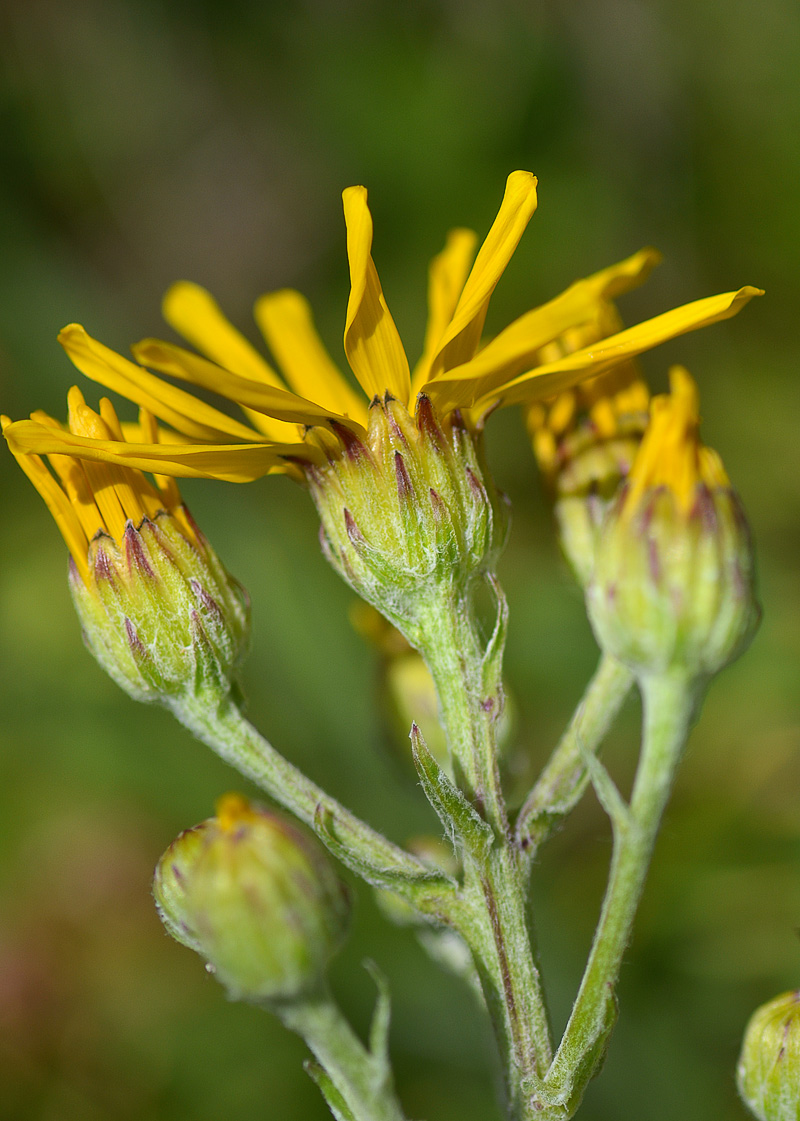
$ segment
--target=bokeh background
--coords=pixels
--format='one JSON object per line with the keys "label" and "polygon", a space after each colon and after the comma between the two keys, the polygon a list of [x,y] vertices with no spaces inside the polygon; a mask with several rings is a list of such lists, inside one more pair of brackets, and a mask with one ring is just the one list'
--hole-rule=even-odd
{"label": "bokeh background", "polygon": [[[667,260],[621,308],[628,321],[750,282],[769,292],[734,321],[679,340],[644,359],[654,387],[663,388],[669,361],[685,361],[701,383],[707,441],[720,449],[749,511],[759,549],[765,620],[752,650],[714,684],[679,781],[620,986],[622,1013],[603,1075],[590,1087],[581,1115],[586,1121],[743,1119],[732,1077],[741,1031],[755,1004],[800,983],[800,829],[798,380],[795,329],[800,292],[800,226],[798,222],[800,9],[792,0],[499,0],[303,0],[5,0],[0,9],[0,398],[14,418],[41,406],[59,416],[74,372],[54,341],[58,327],[74,319],[121,351],[137,338],[160,333],[159,296],[179,276],[210,286],[236,323],[252,336],[251,301],[268,288],[296,285],[312,299],[323,335],[338,358],[347,290],[340,189],[367,183],[376,224],[375,255],[389,301],[412,355],[422,343],[426,265],[452,224],[487,230],[509,171],[521,166],[540,175],[540,207],[492,303],[490,330],[591,271],[653,242]],[[130,703],[83,651],[65,583],[65,551],[50,518],[9,455],[3,455],[0,550],[0,1118],[21,1121],[209,1121],[219,1118],[322,1121],[327,1111],[301,1069],[304,1047],[262,1012],[228,1003],[199,960],[164,935],[148,895],[156,857],[179,830],[207,816],[221,791],[247,787],[160,711]],[[347,622],[351,597],[318,553],[314,509],[300,488],[280,478],[247,486],[185,485],[194,514],[254,599],[254,643],[246,674],[253,718],[284,753],[397,841],[434,826],[403,758],[388,749],[379,711],[375,657]],[[502,571],[512,610],[507,672],[527,766],[541,765],[576,703],[597,656],[578,593],[559,554],[518,415],[492,420],[488,455],[514,506],[514,528]],[[359,1029],[366,1025],[374,992],[360,961],[373,956],[393,983],[396,1074],[409,1117],[443,1121],[498,1118],[491,1041],[470,995],[426,958],[409,931],[390,927],[362,888],[353,939],[334,970],[334,985]],[[593,929],[610,849],[608,825],[590,797],[536,867],[533,895],[555,1020],[563,1024]],[[624,783],[634,757],[638,712],[632,703],[609,743],[609,763]]]}

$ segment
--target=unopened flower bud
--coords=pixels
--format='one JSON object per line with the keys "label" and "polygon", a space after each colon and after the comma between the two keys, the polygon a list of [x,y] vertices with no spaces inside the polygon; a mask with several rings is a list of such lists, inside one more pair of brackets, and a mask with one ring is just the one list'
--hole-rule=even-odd
{"label": "unopened flower bud", "polygon": [[747,1027],[737,1068],[737,1085],[743,1100],[758,1121],[800,1121],[800,992],[794,991],[783,994],[760,1007],[753,1015]]}
{"label": "unopened flower bud", "polygon": [[344,940],[349,920],[349,896],[323,849],[313,837],[287,818],[255,804],[236,794],[228,794],[217,802],[216,816],[181,834],[166,851],[156,867],[153,889],[158,911],[167,930],[174,938],[202,955],[233,999],[277,1001],[294,999],[314,988]]}
{"label": "unopened flower bud", "polygon": [[598,540],[593,576],[586,593],[590,618],[601,647],[640,675],[659,674],[675,670],[697,681],[715,674],[747,646],[759,621],[754,575],[754,559],[748,526],[738,498],[716,453],[700,444],[697,433],[699,421],[697,388],[687,372],[678,366],[671,371],[671,394],[653,399],[650,422],[629,477],[606,516]]}
{"label": "unopened flower bud", "polygon": [[505,541],[508,520],[506,499],[497,492],[484,465],[479,433],[472,431],[456,411],[441,422],[427,396],[420,394],[414,420],[403,403],[389,395],[372,400],[365,442],[343,427],[339,435],[344,449],[331,456],[328,466],[307,468],[310,487],[322,520],[323,544],[328,559],[360,596],[376,607],[406,635],[413,629],[419,605],[443,587],[465,589],[477,574],[492,568]]}

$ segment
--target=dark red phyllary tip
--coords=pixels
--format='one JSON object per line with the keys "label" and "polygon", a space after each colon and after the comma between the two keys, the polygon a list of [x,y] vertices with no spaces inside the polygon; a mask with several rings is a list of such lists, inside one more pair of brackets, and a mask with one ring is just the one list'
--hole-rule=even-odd
{"label": "dark red phyllary tip", "polygon": [[98,583],[103,580],[113,585],[116,581],[116,574],[112,561],[103,545],[103,541],[98,541],[95,549],[93,569],[95,579]]}
{"label": "dark red phyllary tip", "polygon": [[350,511],[345,507],[343,512],[346,530],[349,539],[352,544],[357,547],[366,544],[366,540],[357,525]]}
{"label": "dark red phyllary tip", "polygon": [[[141,575],[154,579],[155,575],[149,563],[143,547],[140,533],[136,528],[131,520],[127,521],[123,540],[126,559],[130,571],[136,570]],[[147,519],[141,524],[152,524]]]}
{"label": "dark red phyllary tip", "polygon": [[415,416],[417,427],[421,434],[428,439],[436,450],[442,450],[445,445],[445,439],[436,414],[430,399],[425,393],[420,393],[417,400],[416,417]]}
{"label": "dark red phyllary tip", "polygon": [[330,417],[328,423],[340,441],[348,458],[354,462],[370,457],[367,448],[353,431],[346,425]]}
{"label": "dark red phyllary tip", "polygon": [[446,511],[445,505],[441,497],[435,489],[431,487],[429,491],[433,512],[437,522],[441,523],[444,519]]}
{"label": "dark red phyllary tip", "polygon": [[143,658],[147,656],[147,652],[146,648],[140,639],[133,623],[127,616],[124,621],[125,632],[127,641],[132,653],[139,658]]}
{"label": "dark red phyllary tip", "polygon": [[408,501],[414,498],[414,488],[402,455],[398,450],[394,454],[394,462],[397,486],[398,496],[401,501]]}
{"label": "dark red phyllary tip", "polygon": [[224,618],[219,605],[217,602],[202,585],[197,579],[193,578],[190,581],[191,589],[202,607],[208,614],[220,621]]}
{"label": "dark red phyllary tip", "polygon": [[482,482],[473,471],[470,467],[466,467],[466,473],[470,488],[476,498],[483,502],[488,502],[488,496]]}

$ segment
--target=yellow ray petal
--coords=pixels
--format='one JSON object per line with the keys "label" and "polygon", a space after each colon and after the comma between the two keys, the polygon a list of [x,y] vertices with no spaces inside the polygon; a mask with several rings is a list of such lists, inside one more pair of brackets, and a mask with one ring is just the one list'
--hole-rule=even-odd
{"label": "yellow ray petal", "polygon": [[431,367],[432,375],[462,364],[473,356],[479,344],[491,296],[537,206],[536,177],[525,171],[515,171],[508,177],[504,196],[497,216],[480,250],[462,292],[449,327],[440,339]]}
{"label": "yellow ray petal", "polygon": [[289,288],[261,296],[255,304],[254,316],[285,378],[296,393],[337,414],[344,414],[365,425],[367,420],[366,402],[353,391],[329,355],[314,326],[311,310],[307,300],[299,293]]}
{"label": "yellow ray petal", "polygon": [[[165,295],[162,305],[162,312],[167,322],[199,350],[214,362],[242,378],[249,379],[257,384],[285,388],[279,376],[257,350],[228,320],[210,293],[199,285],[186,281],[179,281],[171,286]],[[286,423],[273,419],[261,420],[258,427],[273,439],[280,441],[292,441],[296,435]]]}
{"label": "yellow ray petal", "polygon": [[[23,452],[14,446],[13,441],[9,439],[9,447],[21,467],[43,499],[55,521],[64,540],[84,579],[88,576],[87,558],[89,541],[78,516],[68,498],[41,458],[37,455]],[[0,426],[4,435],[13,425],[8,416],[1,416]]]}
{"label": "yellow ray petal", "polygon": [[215,391],[228,398],[267,416],[291,423],[292,437],[297,438],[297,425],[313,426],[324,423],[332,418],[363,432],[360,426],[342,415],[284,389],[257,383],[240,377],[181,347],[154,339],[145,339],[133,347],[137,360],[163,373]]}
{"label": "yellow ray petal", "polygon": [[[137,492],[149,486],[140,472],[135,472],[116,465],[91,463],[87,462],[84,466],[93,498],[101,514],[104,526],[115,540],[120,541],[125,531],[127,520],[132,520],[138,527],[144,516],[144,510]],[[68,393],[69,426],[72,433],[104,442],[117,439],[118,421],[110,426],[104,417],[87,406],[79,387],[73,386]],[[105,413],[111,418],[113,410],[106,398]]]}
{"label": "yellow ray petal", "polygon": [[[81,462],[68,456],[53,454],[48,457],[50,466],[55,473],[65,496],[79,522],[88,541],[92,539],[98,531],[105,531],[106,527],[93,495],[91,486]],[[31,420],[59,431],[67,430],[65,426],[42,410],[36,410],[29,415]],[[72,392],[77,392],[76,386]]]}
{"label": "yellow ray petal", "polygon": [[[536,368],[495,389],[477,402],[478,409],[483,409],[496,400],[503,407],[551,395],[588,377],[592,377],[623,361],[676,337],[734,316],[755,296],[763,295],[763,290],[746,285],[740,290],[702,299],[660,315],[556,361]],[[469,393],[468,383],[461,383],[461,392]]]}
{"label": "yellow ray petal", "polygon": [[[148,426],[143,429],[141,418],[143,412],[152,417],[148,410],[140,409],[140,420],[135,422],[120,422],[124,440],[132,442],[163,443],[184,443],[191,442],[190,438],[171,429],[155,424],[153,429]],[[33,414],[31,419],[37,419]]]}
{"label": "yellow ray petal", "polygon": [[216,363],[245,378],[282,388],[283,384],[277,374],[246,338],[230,323],[210,293],[199,285],[186,281],[179,281],[171,286],[165,295],[162,306],[163,314],[167,322],[199,350]]}
{"label": "yellow ray petal", "polygon": [[[430,386],[444,382],[460,382],[473,377],[476,381],[471,401],[479,399],[495,387],[507,382],[541,360],[541,349],[575,327],[597,317],[613,298],[643,282],[662,257],[653,248],[645,248],[630,257],[573,284],[557,297],[521,316],[501,332],[469,361],[432,379]],[[436,399],[445,401],[448,392],[442,388]],[[470,393],[459,393],[459,402],[463,404]]]}
{"label": "yellow ray petal", "polygon": [[168,384],[94,339],[79,324],[71,324],[61,331],[58,338],[73,363],[84,375],[144,407],[190,438],[211,441],[224,437],[251,441],[254,435],[253,430],[182,390]]}
{"label": "yellow ray petal", "polygon": [[[140,409],[138,425],[130,426],[134,433],[126,432],[123,425],[123,439],[127,441],[146,443],[160,443],[161,435],[155,416],[146,409]],[[174,511],[182,505],[182,499],[177,485],[173,479],[166,475],[155,474],[154,478],[160,508]],[[153,518],[159,509],[148,510],[148,516]],[[196,539],[193,530],[189,534],[190,539]]]}
{"label": "yellow ray petal", "polygon": [[429,376],[432,361],[442,338],[451,321],[462,292],[475,252],[478,236],[470,229],[454,229],[449,232],[444,249],[432,259],[429,269],[428,300],[428,316],[423,351],[412,376],[411,396],[413,400]]}
{"label": "yellow ray petal", "polygon": [[276,469],[284,469],[286,458],[324,462],[324,454],[309,444],[223,444],[188,445],[134,444],[123,442],[96,440],[28,421],[19,421],[10,425],[4,435],[15,452],[34,452],[44,454],[64,454],[95,462],[126,466],[149,472],[181,477],[211,478],[237,482],[249,482]]}
{"label": "yellow ray petal", "polygon": [[369,397],[382,396],[386,389],[407,405],[410,395],[410,377],[408,363],[399,334],[387,306],[371,254],[373,226],[367,203],[367,192],[363,186],[346,188],[343,194],[351,288],[347,309],[344,343],[345,353],[356,377]]}

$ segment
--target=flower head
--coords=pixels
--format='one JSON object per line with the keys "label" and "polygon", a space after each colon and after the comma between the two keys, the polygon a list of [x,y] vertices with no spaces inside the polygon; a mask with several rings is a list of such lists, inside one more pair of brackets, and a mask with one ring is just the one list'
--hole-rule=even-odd
{"label": "flower head", "polygon": [[597,541],[595,563],[587,594],[590,617],[601,646],[641,675],[677,671],[697,680],[711,676],[741,652],[753,636],[759,619],[751,539],[744,512],[717,453],[701,444],[699,437],[699,399],[696,385],[686,370],[678,366],[671,370],[671,393],[652,399],[649,423],[626,482],[606,515]]}
{"label": "flower head", "polygon": [[[45,500],[71,552],[70,587],[88,645],[105,670],[137,700],[166,701],[209,687],[228,692],[248,643],[249,605],[245,591],[225,570],[183,504],[174,479],[156,475],[151,483],[137,468],[55,454],[49,455],[50,470],[41,456],[14,448],[18,461]],[[99,413],[91,410],[75,386],[68,395],[69,418],[66,428],[42,412],[34,414],[34,421],[69,438],[128,442],[111,403],[103,398]],[[128,434],[157,444],[160,434],[153,415],[142,409],[138,425],[128,426]],[[2,417],[4,430],[12,422]]]}

